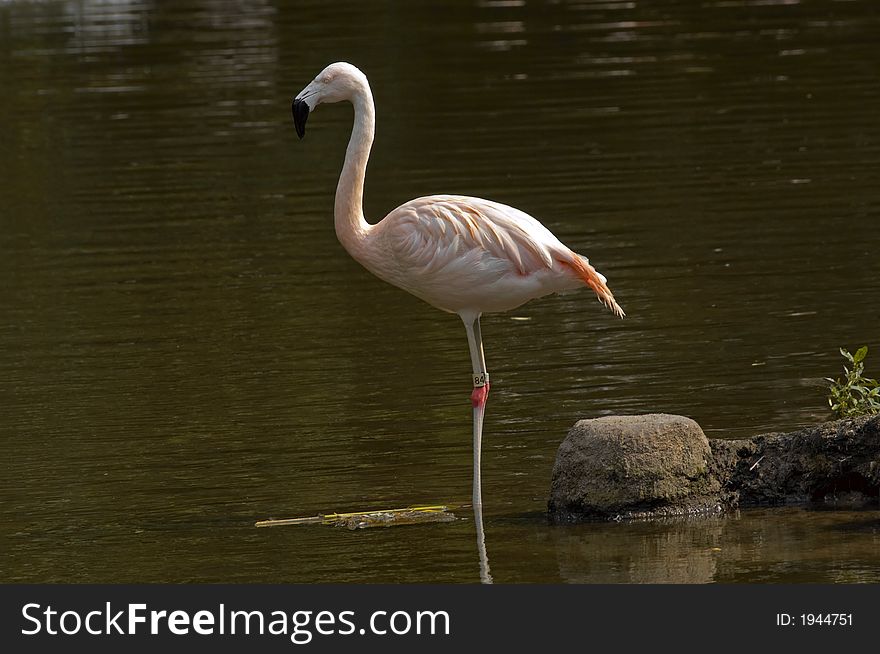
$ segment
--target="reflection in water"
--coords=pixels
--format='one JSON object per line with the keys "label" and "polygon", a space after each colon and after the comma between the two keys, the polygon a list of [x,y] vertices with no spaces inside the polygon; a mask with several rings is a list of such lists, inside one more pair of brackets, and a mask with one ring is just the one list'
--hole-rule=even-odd
{"label": "reflection in water", "polygon": [[[483,515],[481,461],[483,427],[485,410],[486,406],[484,402],[473,407],[473,472],[472,505],[473,506],[481,584],[493,584],[493,579],[490,571],[485,539]],[[475,367],[475,379],[477,376],[477,368]],[[479,349],[482,350],[482,342]]]}
{"label": "reflection in water", "polygon": [[552,540],[555,546],[560,578],[569,583],[708,583],[715,580],[717,559],[724,525],[729,518],[708,517],[700,519],[683,519],[641,524],[616,524],[614,530],[598,528],[594,525],[561,528],[552,531]]}
{"label": "reflection in water", "polygon": [[[61,3],[60,7],[62,14],[58,21],[63,25],[69,25],[71,29],[69,41],[65,45],[65,52],[88,56],[120,49],[122,47],[140,45],[149,43],[149,23],[147,19],[148,12],[154,10],[154,2],[142,0],[86,0],[82,2],[69,2]],[[47,7],[45,3],[34,3],[47,19],[57,11],[57,7]]]}
{"label": "reflection in water", "polygon": [[705,583],[756,582],[788,583],[807,580],[819,583],[877,583],[880,579],[880,569],[876,564],[876,549],[880,542],[880,514],[877,510],[863,511],[806,511],[802,509],[774,509],[770,510],[745,510],[729,516],[613,525],[589,524],[551,529],[551,541],[555,549],[561,579],[571,583]]}
{"label": "reflection in water", "polygon": [[471,492],[467,369],[460,323],[378,282],[343,255],[332,229],[333,190],[351,120],[346,110],[328,112],[296,149],[288,104],[299,83],[330,62],[348,58],[367,72],[382,111],[365,208],[373,221],[408,198],[444,191],[489,197],[529,211],[607,274],[630,317],[620,324],[601,314],[584,292],[530,303],[515,314],[484,318],[494,383],[483,456],[485,534],[492,545],[492,576],[499,581],[876,581],[876,514],[844,512],[771,511],[699,524],[548,527],[542,518],[556,447],[576,419],[614,413],[674,412],[694,417],[711,436],[745,436],[817,422],[826,416],[821,377],[838,374],[838,346],[878,348],[876,298],[880,293],[877,160],[880,156],[877,17],[872,0],[833,3],[744,2],[480,1],[439,9],[420,3],[399,4],[197,0],[0,2],[0,178],[0,455],[7,463],[0,475],[0,566],[11,581],[352,581],[453,582],[474,580],[474,527],[468,523],[349,533],[325,529],[253,530],[254,519],[411,503],[461,503]]}
{"label": "reflection in water", "polygon": [[[480,576],[481,583],[486,584],[493,584],[493,579],[489,565],[488,555],[486,546],[482,504],[474,504],[474,520],[476,528],[476,535]],[[475,493],[482,493],[479,490]]]}

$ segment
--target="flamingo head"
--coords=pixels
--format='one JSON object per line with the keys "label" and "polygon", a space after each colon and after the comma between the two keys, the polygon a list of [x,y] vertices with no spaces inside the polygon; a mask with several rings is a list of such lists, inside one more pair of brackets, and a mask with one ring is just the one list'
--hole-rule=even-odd
{"label": "flamingo head", "polygon": [[292,111],[295,127],[299,138],[303,138],[305,133],[305,127],[308,116],[319,104],[339,102],[345,100],[351,101],[369,87],[366,77],[359,69],[352,65],[344,62],[336,62],[328,66],[296,96],[292,103]]}

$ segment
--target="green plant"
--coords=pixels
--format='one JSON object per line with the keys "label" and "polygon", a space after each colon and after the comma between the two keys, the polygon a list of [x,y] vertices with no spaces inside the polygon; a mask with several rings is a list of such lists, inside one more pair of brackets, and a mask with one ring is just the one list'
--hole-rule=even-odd
{"label": "green plant", "polygon": [[830,383],[828,401],[830,407],[837,417],[841,418],[880,413],[880,383],[875,379],[863,377],[864,361],[868,350],[867,346],[863,346],[853,354],[841,347],[839,353],[851,364],[851,369],[844,365],[845,376],[844,380],[838,379],[824,378]]}

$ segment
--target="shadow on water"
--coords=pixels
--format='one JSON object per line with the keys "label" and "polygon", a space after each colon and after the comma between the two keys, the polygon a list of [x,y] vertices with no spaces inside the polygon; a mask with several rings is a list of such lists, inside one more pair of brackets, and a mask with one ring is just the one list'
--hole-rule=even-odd
{"label": "shadow on water", "polygon": [[737,437],[796,428],[826,418],[821,378],[839,373],[837,347],[877,344],[878,250],[880,123],[878,15],[873,2],[557,2],[355,3],[196,0],[0,2],[0,177],[0,458],[0,563],[7,581],[292,581],[477,582],[473,522],[350,533],[321,527],[254,530],[255,519],[422,503],[462,503],[471,493],[468,357],[460,322],[370,277],[339,248],[332,226],[333,193],[351,123],[350,110],[325,107],[298,144],[289,117],[291,96],[329,61],[348,59],[368,73],[377,104],[377,137],[367,179],[366,212],[373,221],[411,197],[440,192],[472,194],[506,202],[533,214],[604,272],[629,317],[616,322],[584,293],[541,299],[508,314],[482,318],[493,391],[483,446],[484,524],[496,582],[706,581],[876,581],[874,517],[848,511],[748,512],[704,523],[548,527],[538,516],[545,508],[553,457],[568,427],[579,418],[618,413],[671,412],[693,416],[710,436]]}

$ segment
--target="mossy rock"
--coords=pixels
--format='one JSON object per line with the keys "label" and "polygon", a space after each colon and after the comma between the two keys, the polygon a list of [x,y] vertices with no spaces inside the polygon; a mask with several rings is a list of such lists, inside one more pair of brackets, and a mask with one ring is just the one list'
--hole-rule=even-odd
{"label": "mossy rock", "polygon": [[699,425],[688,417],[666,414],[649,414],[633,416],[613,416],[578,421],[559,448],[553,471],[549,507],[550,517],[557,521],[627,517],[684,515],[700,512],[721,510],[720,483],[710,471],[712,454],[708,441]]}

